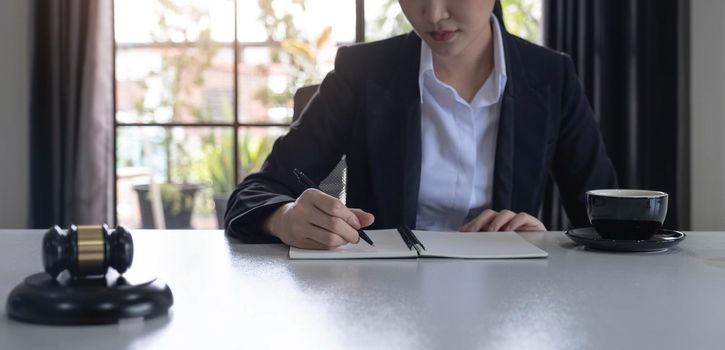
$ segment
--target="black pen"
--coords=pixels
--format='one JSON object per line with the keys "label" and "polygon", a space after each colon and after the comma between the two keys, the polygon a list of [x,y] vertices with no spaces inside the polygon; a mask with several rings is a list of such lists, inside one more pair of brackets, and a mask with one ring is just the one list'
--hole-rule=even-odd
{"label": "black pen", "polygon": [[[308,188],[312,188],[320,190],[318,186],[301,171],[294,167],[293,172],[299,183]],[[359,235],[361,239],[362,239],[372,246],[374,246],[373,242],[367,234],[361,229],[357,229]]]}
{"label": "black pen", "polygon": [[404,237],[404,240],[406,240],[406,243],[409,247],[410,248],[416,245],[418,245],[424,250],[426,250],[425,246],[419,240],[415,234],[405,225],[401,225],[400,227],[399,225],[398,231],[402,233]]}

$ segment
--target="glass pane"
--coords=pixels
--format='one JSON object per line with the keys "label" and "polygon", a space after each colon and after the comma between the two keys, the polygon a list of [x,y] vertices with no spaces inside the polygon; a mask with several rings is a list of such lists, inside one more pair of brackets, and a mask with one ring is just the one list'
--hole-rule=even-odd
{"label": "glass pane", "polygon": [[412,30],[412,28],[402,12],[397,0],[365,0],[365,6],[366,34],[365,32],[366,41],[373,41],[388,38],[400,34],[406,33]]}
{"label": "glass pane", "polygon": [[502,0],[502,7],[504,16],[504,20],[508,31],[513,34],[535,43],[541,44],[543,39],[542,32],[542,0]]}
{"label": "glass pane", "polygon": [[[118,43],[145,43],[170,41],[177,42],[193,42],[204,38],[219,42],[232,42],[234,38],[234,0],[115,0],[114,4],[115,8],[115,38]],[[243,0],[239,2],[252,2]]]}
{"label": "glass pane", "polygon": [[240,55],[239,76],[239,115],[241,123],[287,123],[291,122],[293,110],[293,99],[294,93],[299,87],[321,83],[326,73],[333,69],[336,46],[331,45],[321,49],[313,55],[309,55],[307,48],[290,52],[278,47],[242,47]]}
{"label": "glass pane", "polygon": [[[409,32],[412,28],[403,14],[397,0],[365,0],[366,37],[366,41],[380,40],[400,34]],[[504,18],[508,31],[515,35],[519,36],[535,43],[541,43],[542,21],[542,0],[502,0],[502,7],[504,14]]]}
{"label": "glass pane", "polygon": [[118,48],[116,55],[117,109],[116,120],[121,123],[140,122],[157,122],[161,123],[174,122],[233,122],[233,49],[211,45],[203,48],[166,47],[152,48]]}
{"label": "glass pane", "polygon": [[[242,38],[249,33],[258,33],[262,27],[263,37],[256,36],[247,40],[262,41],[270,43],[268,47],[255,47],[242,44],[240,48],[239,77],[239,107],[240,123],[287,123],[291,121],[292,113],[292,97],[297,88],[308,85],[319,84],[326,73],[332,70],[337,47],[341,43],[348,43],[354,41],[355,29],[355,0],[336,1],[322,0],[260,0],[254,7],[248,4],[239,6],[241,10],[250,12],[240,13],[239,34],[240,41],[246,41]],[[250,13],[257,13],[253,17]]]}
{"label": "glass pane", "polygon": [[292,105],[291,94],[288,89],[288,80],[282,65],[270,65],[270,48],[249,47],[241,49],[239,72],[239,113],[241,122],[250,123],[290,123],[292,114]]}
{"label": "glass pane", "polygon": [[260,9],[258,1],[242,0],[238,1],[237,16],[238,23],[237,32],[237,37],[240,42],[264,42],[267,37],[265,27],[263,22],[259,20],[260,14]]}
{"label": "glass pane", "polygon": [[[224,204],[234,185],[232,154],[233,147],[232,128],[192,128],[176,127],[172,128],[152,127],[118,127],[117,132],[117,211],[119,223],[130,228],[150,228],[159,227],[158,223],[163,222],[166,228],[187,228],[206,229],[220,227],[215,210],[215,196],[221,197]],[[156,219],[155,210],[163,214],[164,220]]]}
{"label": "glass pane", "polygon": [[238,0],[238,41],[243,42],[264,42],[268,40],[279,42],[289,38],[302,38],[307,39],[316,38],[328,27],[334,28],[331,32],[331,40],[338,43],[355,41],[355,0],[259,0],[255,1],[245,0]]}
{"label": "glass pane", "polygon": [[244,127],[239,129],[239,136],[240,172],[241,180],[251,173],[260,170],[262,165],[272,148],[274,141],[287,132],[288,128],[276,127]]}

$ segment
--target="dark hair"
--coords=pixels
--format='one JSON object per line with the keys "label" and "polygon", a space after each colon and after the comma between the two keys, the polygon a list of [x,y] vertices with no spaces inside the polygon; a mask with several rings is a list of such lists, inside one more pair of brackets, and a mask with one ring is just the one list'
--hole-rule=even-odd
{"label": "dark hair", "polygon": [[496,0],[495,4],[494,5],[493,13],[497,18],[499,21],[500,25],[505,29],[505,25],[502,10],[501,2],[500,0]]}

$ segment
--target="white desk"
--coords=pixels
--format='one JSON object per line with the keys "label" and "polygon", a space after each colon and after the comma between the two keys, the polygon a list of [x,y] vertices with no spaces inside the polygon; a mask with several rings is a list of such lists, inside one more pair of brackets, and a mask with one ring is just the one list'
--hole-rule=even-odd
{"label": "white desk", "polygon": [[[225,238],[221,231],[138,231],[133,232],[137,254],[131,271],[151,270],[170,284],[176,300],[169,317],[119,325],[84,327],[57,327],[28,325],[0,316],[0,349],[82,348],[95,349],[147,348],[160,349],[218,349],[222,348],[333,349],[407,349],[660,349],[725,348],[725,233],[692,232],[680,246],[664,253],[609,253],[590,251],[575,246],[560,232],[524,234],[527,239],[550,253],[549,259],[523,260],[443,260],[288,261],[284,245],[243,245]],[[0,293],[3,315],[7,294],[24,276],[41,271],[40,246],[42,231],[0,230]]]}

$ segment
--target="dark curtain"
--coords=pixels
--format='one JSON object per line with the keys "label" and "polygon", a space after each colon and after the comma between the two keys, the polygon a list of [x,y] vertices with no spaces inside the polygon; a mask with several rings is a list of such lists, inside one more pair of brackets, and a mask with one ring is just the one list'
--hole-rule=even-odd
{"label": "dark curtain", "polygon": [[[606,147],[616,169],[621,187],[664,191],[669,194],[669,207],[665,227],[687,229],[689,225],[689,33],[689,2],[685,0],[544,0],[544,30],[545,44],[554,49],[568,53],[575,62],[580,79],[598,120]],[[553,229],[566,228],[566,218],[559,205],[555,186],[551,183],[542,211],[546,226]]]}
{"label": "dark curtain", "polygon": [[65,227],[72,223],[85,224],[112,223],[113,215],[113,71],[112,2],[91,0],[35,0],[34,5],[34,20],[31,104],[31,204],[30,227],[47,228],[56,223]]}

